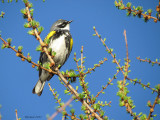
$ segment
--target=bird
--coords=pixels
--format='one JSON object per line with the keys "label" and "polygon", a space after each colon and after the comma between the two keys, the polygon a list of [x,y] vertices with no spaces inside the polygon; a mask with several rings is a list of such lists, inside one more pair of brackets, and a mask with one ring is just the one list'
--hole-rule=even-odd
{"label": "bird", "polygon": [[[53,60],[55,63],[56,64],[52,67],[51,68],[53,71],[56,67],[60,66],[59,69],[62,67],[68,58],[72,50],[73,45],[73,41],[72,37],[70,33],[70,23],[73,21],[62,20],[64,19],[59,19],[52,25],[49,33],[44,40],[47,39],[51,40],[50,41],[47,47],[48,48],[52,48],[50,49],[56,53],[53,59]],[[34,94],[38,94],[36,95],[41,96],[43,89],[47,80],[48,81],[55,75],[53,74],[49,74],[49,72],[44,70],[40,68],[39,71],[39,79],[37,83],[33,89],[32,92]],[[45,63],[50,62],[45,52],[41,52],[40,54],[39,63],[43,66]]]}

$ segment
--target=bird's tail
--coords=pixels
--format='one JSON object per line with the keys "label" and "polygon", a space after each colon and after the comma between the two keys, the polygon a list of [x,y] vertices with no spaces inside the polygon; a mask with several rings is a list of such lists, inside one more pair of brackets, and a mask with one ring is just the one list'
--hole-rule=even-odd
{"label": "bird's tail", "polygon": [[36,95],[41,96],[45,83],[45,81],[38,80],[37,84],[35,86],[32,91],[33,94],[38,94]]}

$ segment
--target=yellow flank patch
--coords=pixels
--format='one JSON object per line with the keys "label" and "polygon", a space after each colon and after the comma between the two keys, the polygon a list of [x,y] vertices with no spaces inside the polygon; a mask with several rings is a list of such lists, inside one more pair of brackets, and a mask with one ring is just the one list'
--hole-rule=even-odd
{"label": "yellow flank patch", "polygon": [[47,36],[45,39],[49,39],[57,32],[55,31],[51,31]]}
{"label": "yellow flank patch", "polygon": [[70,52],[72,49],[73,43],[73,39],[71,37],[70,42]]}

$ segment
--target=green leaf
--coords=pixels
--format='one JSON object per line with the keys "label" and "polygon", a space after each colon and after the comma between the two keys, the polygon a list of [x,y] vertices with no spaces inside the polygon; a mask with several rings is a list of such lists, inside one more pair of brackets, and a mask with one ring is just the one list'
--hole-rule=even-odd
{"label": "green leaf", "polygon": [[131,3],[129,1],[127,4],[127,7],[131,7]]}
{"label": "green leaf", "polygon": [[18,46],[18,50],[22,50],[23,48],[23,46]]}
{"label": "green leaf", "polygon": [[160,89],[160,85],[156,85],[155,87],[158,92]]}
{"label": "green leaf", "polygon": [[30,9],[30,13],[32,17],[33,15],[33,13],[34,9]]}
{"label": "green leaf", "polygon": [[83,99],[85,95],[82,93],[79,94],[80,99]]}
{"label": "green leaf", "polygon": [[104,120],[109,120],[107,116],[106,117],[105,115]]}
{"label": "green leaf", "polygon": [[70,92],[68,90],[64,90],[64,93],[67,94]]}
{"label": "green leaf", "polygon": [[33,5],[34,4],[30,3],[28,5],[29,8],[33,7]]}
{"label": "green leaf", "polygon": [[34,31],[33,30],[29,30],[27,33],[30,35],[34,35]]}
{"label": "green leaf", "polygon": [[123,10],[125,7],[123,3],[119,8],[121,10]]}
{"label": "green leaf", "polygon": [[115,0],[114,5],[115,3],[116,8],[118,6],[118,2]]}
{"label": "green leaf", "polygon": [[75,113],[75,109],[71,109],[70,111],[73,115]]}
{"label": "green leaf", "polygon": [[41,45],[39,45],[36,47],[36,51],[41,51],[42,49]]}
{"label": "green leaf", "polygon": [[2,49],[4,49],[6,47],[4,43],[2,43],[1,48]]}
{"label": "green leaf", "polygon": [[142,6],[138,6],[136,9],[143,12],[143,7]]}
{"label": "green leaf", "polygon": [[23,1],[25,4],[28,3],[28,0],[23,0]]}
{"label": "green leaf", "polygon": [[25,23],[24,26],[25,28],[29,28],[31,26],[27,23]]}
{"label": "green leaf", "polygon": [[43,67],[47,69],[50,69],[50,64],[51,63],[47,62],[43,64]]}
{"label": "green leaf", "polygon": [[152,9],[148,9],[147,11],[148,13],[152,13]]}
{"label": "green leaf", "polygon": [[124,106],[124,101],[120,101],[119,105],[120,107]]}
{"label": "green leaf", "polygon": [[56,52],[52,51],[51,56],[55,56],[56,54]]}
{"label": "green leaf", "polygon": [[157,100],[157,104],[160,104],[160,98]]}
{"label": "green leaf", "polygon": [[145,120],[147,118],[146,114],[143,114],[140,118],[141,120]]}
{"label": "green leaf", "polygon": [[78,86],[76,86],[76,90],[78,90]]}
{"label": "green leaf", "polygon": [[26,9],[21,9],[21,13],[24,14],[28,13],[27,12]]}
{"label": "green leaf", "polygon": [[68,113],[66,111],[62,111],[62,115],[64,116]]}
{"label": "green leaf", "polygon": [[50,39],[46,39],[43,41],[47,44],[49,44],[50,43]]}
{"label": "green leaf", "polygon": [[129,16],[132,14],[128,12],[127,11],[126,15]]}
{"label": "green leaf", "polygon": [[41,26],[37,28],[39,33],[40,32],[41,32],[45,29]]}
{"label": "green leaf", "polygon": [[134,11],[136,9],[134,5],[133,7]]}
{"label": "green leaf", "polygon": [[7,41],[9,43],[11,43],[12,39],[10,38],[8,38]]}

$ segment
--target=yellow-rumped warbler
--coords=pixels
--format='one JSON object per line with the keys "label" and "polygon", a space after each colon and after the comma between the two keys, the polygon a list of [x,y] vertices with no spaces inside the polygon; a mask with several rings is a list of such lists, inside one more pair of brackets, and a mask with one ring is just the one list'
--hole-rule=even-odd
{"label": "yellow-rumped warbler", "polygon": [[[62,66],[68,58],[72,49],[73,44],[73,40],[71,35],[70,32],[70,23],[73,21],[68,21],[60,19],[59,20],[55,22],[52,26],[50,30],[50,32],[45,39],[49,39],[50,41],[48,45],[48,48],[51,48],[56,54],[53,59],[55,63],[55,66],[53,67],[52,68],[53,71],[55,67]],[[46,80],[48,81],[54,76],[48,73],[50,72],[48,72],[42,69],[39,69],[39,79],[37,83],[33,89],[32,93],[37,94],[39,96],[41,95],[45,84]],[[41,52],[39,60],[39,62],[43,65],[48,62],[49,62],[49,60],[47,56],[44,52]]]}

